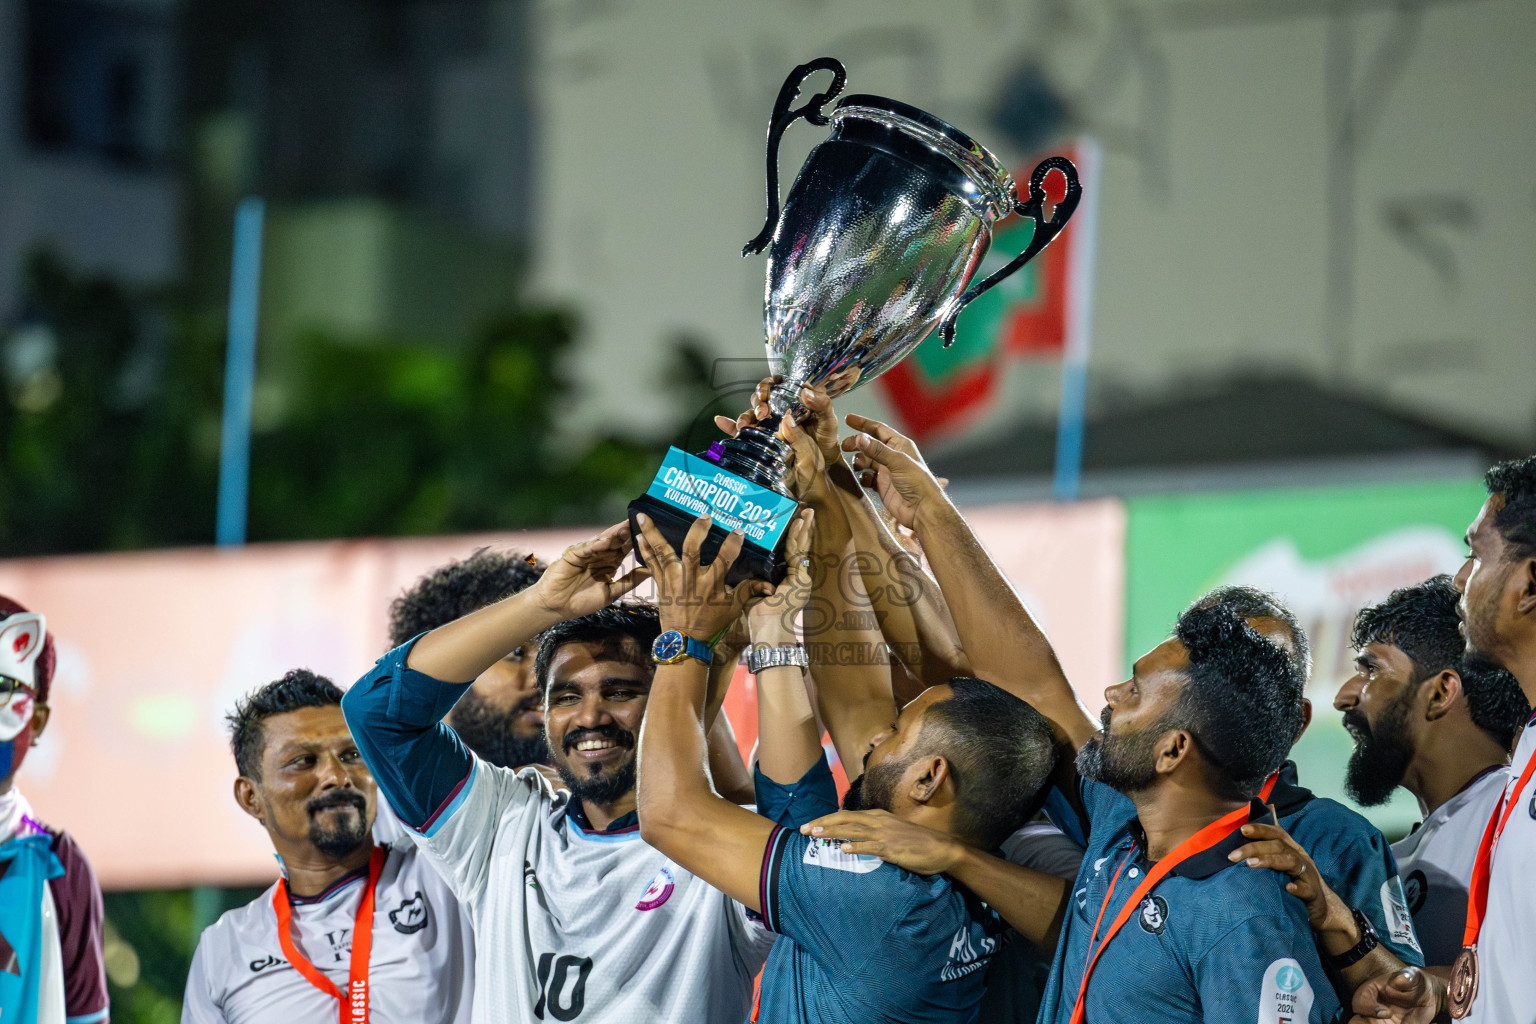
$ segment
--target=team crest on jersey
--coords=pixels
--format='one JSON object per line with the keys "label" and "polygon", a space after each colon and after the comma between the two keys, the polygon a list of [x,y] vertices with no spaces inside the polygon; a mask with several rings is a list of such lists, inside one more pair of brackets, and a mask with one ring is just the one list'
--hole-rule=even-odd
{"label": "team crest on jersey", "polygon": [[250,970],[254,973],[258,973],[268,968],[280,965],[286,962],[271,955],[269,955],[263,959],[249,961]]}
{"label": "team crest on jersey", "polygon": [[675,879],[669,868],[664,865],[653,878],[635,906],[637,911],[649,911],[658,908],[667,902],[675,888]]}
{"label": "team crest on jersey", "polygon": [[1139,922],[1142,929],[1151,934],[1160,935],[1165,931],[1167,925],[1169,909],[1166,901],[1162,896],[1150,895],[1144,901],[1140,909]]}
{"label": "team crest on jersey", "polygon": [[1267,967],[1262,984],[1257,1017],[1258,1024],[1291,1024],[1308,1021],[1315,998],[1315,993],[1298,961],[1292,958],[1282,958],[1274,961]]}
{"label": "team crest on jersey", "polygon": [[1404,896],[1411,914],[1418,914],[1422,908],[1427,894],[1427,879],[1423,871],[1415,869],[1403,881]]}
{"label": "team crest on jersey", "polygon": [[971,929],[967,926],[959,929],[953,937],[947,962],[941,971],[941,980],[946,982],[957,980],[985,967],[992,958],[998,947],[997,938],[983,937],[978,944],[972,943]]}
{"label": "team crest on jersey", "polygon": [[1404,894],[1400,880],[1394,875],[1383,883],[1380,892],[1383,913],[1388,926],[1388,938],[1394,943],[1420,951],[1413,925],[1409,903]]}
{"label": "team crest on jersey", "polygon": [[417,890],[411,898],[403,900],[399,907],[389,912],[389,918],[396,931],[406,935],[420,931],[428,925],[428,905],[421,890]]}
{"label": "team crest on jersey", "polygon": [[814,839],[806,846],[802,859],[802,863],[819,867],[859,874],[868,873],[878,869],[883,862],[878,858],[872,856],[846,853],[841,849],[843,840],[829,839]]}

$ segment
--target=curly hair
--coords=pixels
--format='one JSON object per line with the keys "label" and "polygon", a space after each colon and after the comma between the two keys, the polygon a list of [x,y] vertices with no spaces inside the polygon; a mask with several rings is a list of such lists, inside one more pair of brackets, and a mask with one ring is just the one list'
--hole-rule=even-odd
{"label": "curly hair", "polygon": [[535,665],[535,678],[541,690],[548,690],[549,674],[555,653],[561,646],[576,643],[597,645],[602,656],[615,660],[630,661],[651,669],[650,650],[656,638],[660,635],[659,614],[654,606],[636,602],[611,605],[591,614],[557,623],[540,635]]}
{"label": "curly hair", "polygon": [[1531,713],[1529,703],[1515,678],[1504,669],[1470,663],[1465,657],[1465,641],[1460,632],[1457,608],[1459,595],[1450,576],[1440,575],[1415,585],[1394,590],[1383,602],[1360,609],[1355,619],[1351,640],[1357,652],[1372,643],[1386,644],[1402,651],[1412,662],[1416,675],[1414,684],[1448,669],[1459,674],[1472,721],[1508,750],[1513,747],[1515,735]]}
{"label": "curly hair", "polygon": [[[47,703],[56,665],[56,651],[52,629],[47,629],[42,648],[33,663],[34,675],[33,685],[36,692],[36,703]],[[9,597],[0,595],[0,622],[13,615],[30,612],[29,609]]]}
{"label": "curly hair", "polygon": [[398,646],[420,634],[446,624],[521,591],[537,581],[547,567],[533,556],[510,551],[495,551],[487,547],[478,549],[466,559],[449,563],[425,575],[391,604],[389,630],[391,646]]}
{"label": "curly hair", "polygon": [[1238,585],[1224,585],[1207,593],[1193,603],[1190,608],[1200,608],[1223,604],[1243,619],[1272,618],[1283,623],[1290,638],[1291,655],[1294,666],[1301,674],[1303,685],[1311,672],[1312,654],[1309,636],[1296,615],[1274,595],[1250,586]]}
{"label": "curly hair", "polygon": [[1174,635],[1187,651],[1186,683],[1170,716],[1170,727],[1187,729],[1216,773],[1217,787],[1232,797],[1247,799],[1257,794],[1267,777],[1282,765],[1302,724],[1301,702],[1305,682],[1291,654],[1252,628],[1230,606],[1217,604],[1193,607],[1179,616]]}
{"label": "curly hair", "polygon": [[1505,501],[1493,519],[1494,525],[1510,548],[1510,557],[1517,559],[1536,557],[1536,455],[1520,460],[1513,460],[1499,463],[1488,470],[1484,479],[1489,495],[1501,495]]}
{"label": "curly hair", "polygon": [[231,736],[231,747],[241,776],[259,781],[261,777],[261,764],[265,747],[264,720],[272,716],[309,707],[340,706],[343,693],[333,682],[306,669],[293,669],[278,680],[266,684],[237,702],[234,710],[225,717]]}

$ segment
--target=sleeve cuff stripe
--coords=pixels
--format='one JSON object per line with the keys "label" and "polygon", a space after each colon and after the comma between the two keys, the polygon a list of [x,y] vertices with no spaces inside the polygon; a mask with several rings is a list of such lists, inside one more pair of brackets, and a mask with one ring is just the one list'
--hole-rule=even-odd
{"label": "sleeve cuff stripe", "polygon": [[439,806],[420,827],[413,827],[413,831],[430,838],[435,834],[465,800],[476,769],[472,760],[469,773],[454,788]]}
{"label": "sleeve cuff stripe", "polygon": [[82,1015],[72,1016],[65,1017],[65,1024],[97,1024],[108,1019],[109,1013],[109,1008],[104,1008],[96,1012]]}
{"label": "sleeve cuff stripe", "polygon": [[777,892],[783,851],[791,833],[783,827],[776,827],[770,836],[765,851],[760,878],[759,894],[763,920],[766,927],[774,933],[779,933],[779,916],[777,912]]}

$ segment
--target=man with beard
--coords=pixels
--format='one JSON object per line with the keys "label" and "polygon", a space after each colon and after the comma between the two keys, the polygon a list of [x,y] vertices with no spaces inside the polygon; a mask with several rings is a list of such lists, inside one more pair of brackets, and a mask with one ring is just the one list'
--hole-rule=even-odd
{"label": "man with beard", "polygon": [[[469,748],[490,764],[510,768],[547,763],[550,758],[543,731],[542,696],[533,674],[533,644],[518,647],[479,676],[444,719]],[[465,559],[448,563],[426,574],[390,605],[389,631],[391,647],[399,647],[415,637],[524,590],[538,580],[545,568],[534,556],[481,548]]]}
{"label": "man with beard", "polygon": [[[347,693],[343,706],[365,759],[411,836],[475,916],[478,949],[475,1019],[480,1024],[582,1019],[707,1024],[746,1017],[754,977],[773,938],[737,904],[642,839],[635,810],[635,750],[655,668],[647,655],[659,629],[654,609],[610,605],[649,575],[643,568],[615,576],[631,547],[626,524],[564,551],[534,586],[421,636],[387,655]],[[545,694],[545,733],[555,766],[569,789],[556,792],[538,771],[500,769],[473,755],[441,720],[470,684],[491,666],[540,636],[534,675]],[[722,694],[713,695],[705,714],[713,720]]]}
{"label": "man with beard", "polygon": [[1466,663],[1457,610],[1458,595],[1449,576],[1441,576],[1395,591],[1384,602],[1360,610],[1353,627],[1356,672],[1339,690],[1334,704],[1357,743],[1347,766],[1345,785],[1352,798],[1364,806],[1382,805],[1400,785],[1418,799],[1424,822],[1393,847],[1426,962],[1445,974],[1462,947],[1468,888],[1479,841],[1493,808],[1510,780],[1508,760],[1515,736],[1530,714],[1530,706],[1515,680],[1505,670]]}
{"label": "man with beard", "polygon": [[[957,846],[885,815],[841,813],[811,824],[812,834],[840,835],[851,852],[872,853],[918,871],[945,871],[997,908],[1019,930],[1033,929],[1056,954],[1040,1021],[1237,1020],[1329,1020],[1338,1003],[1302,903],[1288,896],[1282,874],[1230,869],[1229,853],[1244,843],[1241,827],[1272,812],[1254,797],[1269,799],[1289,747],[1302,730],[1304,670],[1299,650],[1252,626],[1226,602],[1196,605],[1181,615],[1172,638],[1137,660],[1131,680],[1109,689],[1101,736],[1079,704],[1047,639],[906,438],[875,421],[849,416],[858,433],[843,442],[861,473],[899,522],[914,530],[938,579],[972,669],[1029,700],[1053,723],[1064,749],[1082,748],[1077,758],[1063,757],[1047,809],[1068,834],[1083,836],[1088,848],[1075,886]],[[1353,950],[1329,966],[1354,983],[1383,962],[1375,950]]]}
{"label": "man with beard", "polygon": [[[1484,1024],[1532,1020],[1536,999],[1536,932],[1530,927],[1536,908],[1530,882],[1536,872],[1536,732],[1528,721],[1512,753],[1511,777],[1488,816],[1473,864],[1463,944],[1447,983],[1426,972],[1410,970],[1382,974],[1361,987],[1354,1004],[1358,1015],[1417,1024],[1444,1013]],[[1466,641],[1465,665],[1475,670],[1500,666],[1514,675],[1527,701],[1536,703],[1536,460],[1535,456],[1494,466],[1484,478],[1489,496],[1467,530],[1466,540],[1470,553],[1453,581],[1461,596],[1458,608]]]}
{"label": "man with beard", "polygon": [[[798,685],[768,687],[785,703],[776,719],[765,716],[760,769],[776,786],[772,820],[733,804],[713,792],[703,763],[708,660],[697,656],[698,638],[712,635],[735,617],[744,592],[762,591],[763,584],[747,581],[730,592],[723,582],[744,540],[740,530],[732,533],[706,568],[699,562],[710,519],[697,519],[677,553],[648,519],[641,517],[641,550],[656,579],[663,632],[652,649],[658,664],[641,747],[640,826],[646,839],[682,866],[754,909],[780,937],[767,961],[754,1019],[844,1024],[862,1021],[973,1021],[987,968],[1004,929],[995,912],[950,879],[914,874],[868,857],[849,856],[830,840],[803,835],[795,826],[796,804],[836,805],[808,696]],[[1024,702],[980,679],[957,677],[923,692],[877,737],[865,760],[864,804],[932,828],[965,849],[993,849],[1032,815],[1055,760],[1049,724]],[[786,543],[795,572],[779,587],[807,591],[809,559],[802,548],[808,521],[800,518]],[[793,648],[795,608],[786,605],[775,637],[754,626],[753,640]]]}
{"label": "man with beard", "polygon": [[430,865],[410,846],[390,848],[375,845],[368,834],[376,810],[376,788],[349,733],[340,706],[342,694],[330,681],[305,670],[295,670],[249,695],[228,717],[233,753],[240,773],[233,786],[237,804],[264,827],[279,859],[283,877],[252,903],[228,912],[202,933],[193,959],[182,1012],[182,1024],[319,1024],[340,1019],[346,1024],[468,1024],[472,1000],[473,944],[469,916]]}
{"label": "man with beard", "polygon": [[40,823],[15,783],[17,771],[50,719],[48,699],[56,661],[54,640],[43,617],[0,595],[0,1021],[24,1021],[42,1024],[94,1024],[108,1020],[109,1010],[103,955],[103,909],[101,892],[89,862],[68,834]]}

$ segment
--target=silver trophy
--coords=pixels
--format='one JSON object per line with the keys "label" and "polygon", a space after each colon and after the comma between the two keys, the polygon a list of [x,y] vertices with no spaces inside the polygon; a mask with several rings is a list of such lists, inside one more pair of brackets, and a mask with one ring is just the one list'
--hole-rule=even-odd
{"label": "silver trophy", "polygon": [[[831,397],[867,383],[902,360],[937,326],[946,346],[952,342],[956,318],[969,302],[1021,268],[1060,233],[1079,201],[1081,189],[1073,164],[1061,156],[1045,160],[1032,172],[1026,198],[1018,198],[1012,177],[989,152],[949,124],[904,103],[871,95],[848,95],[827,115],[822,109],[842,92],[847,72],[838,60],[822,57],[794,69],[780,89],[767,133],[767,216],[762,232],[744,247],[743,256],[769,249],[765,301],[766,346],[770,372],[779,378],[771,394],[772,417],[712,447],[702,458],[726,473],[706,483],[693,467],[697,487],[659,491],[656,485],[630,508],[651,515],[675,545],[699,511],[699,495],[718,485],[730,493],[737,479],[784,498],[786,443],[776,435],[780,417],[797,406],[801,387],[825,384]],[[777,159],[783,131],[801,118],[833,129],[809,154],[780,210]],[[1028,248],[980,283],[970,283],[990,248],[993,224],[1012,212],[1035,221]],[[756,543],[751,533],[732,576],[780,579],[777,536],[770,530]],[[1044,180],[1053,169],[1066,178],[1066,195],[1046,220]],[[793,108],[805,80],[820,70],[834,75],[830,89]],[[706,562],[727,532],[718,522],[703,552]],[[769,503],[751,502],[755,511]]]}

